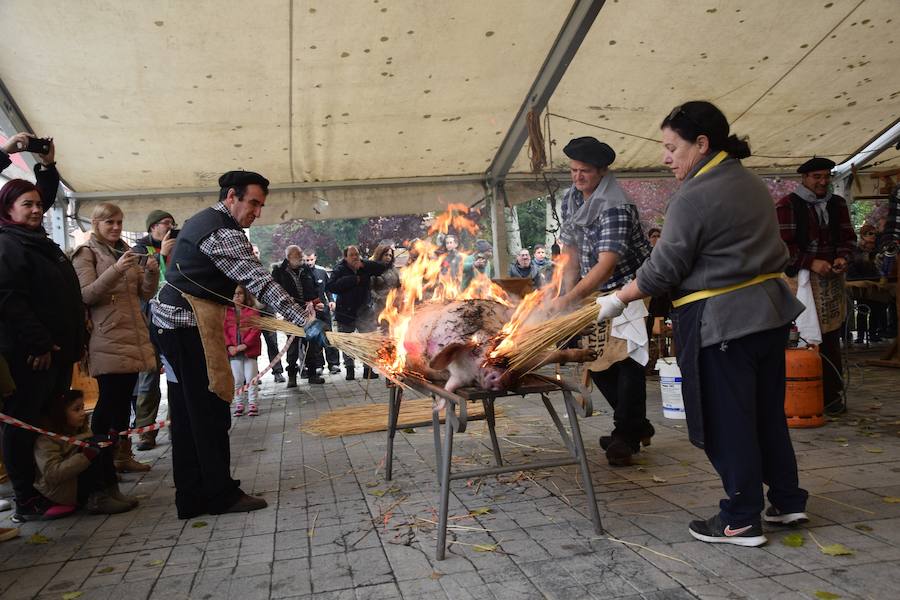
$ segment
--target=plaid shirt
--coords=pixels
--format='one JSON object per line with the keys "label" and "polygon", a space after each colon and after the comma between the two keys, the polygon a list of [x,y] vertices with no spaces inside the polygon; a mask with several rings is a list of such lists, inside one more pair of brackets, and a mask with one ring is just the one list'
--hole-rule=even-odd
{"label": "plaid shirt", "polygon": [[810,269],[814,259],[826,260],[830,263],[840,256],[849,262],[856,245],[856,238],[845,199],[838,196],[832,196],[838,203],[839,233],[837,242],[830,240],[830,225],[820,225],[819,218],[814,205],[804,202],[807,212],[807,220],[808,242],[805,248],[800,248],[796,239],[796,219],[790,194],[780,199],[776,204],[776,211],[781,237],[790,251],[790,261],[789,266],[798,269]]}
{"label": "plaid shirt", "polygon": [[[273,308],[288,320],[298,325],[304,325],[307,320],[307,314],[304,308],[297,304],[275,281],[272,276],[255,256],[249,240],[242,230],[226,229],[219,229],[202,241],[199,247],[201,252],[210,258],[216,267],[229,278],[246,286],[249,292]],[[196,327],[197,323],[193,311],[162,303],[157,298],[152,300],[152,320],[155,325],[167,329]],[[227,208],[220,201],[213,208],[218,211],[230,215]]]}
{"label": "plaid shirt", "polygon": [[[599,287],[599,291],[606,291],[618,288],[634,278],[637,270],[650,254],[651,248],[641,226],[637,208],[632,203],[607,209],[593,225],[584,229],[579,250],[580,270],[582,278],[597,264],[600,252],[613,252],[620,256],[615,268],[609,279]],[[562,243],[568,246],[576,245],[578,241],[577,226],[570,222],[570,218],[585,202],[582,193],[572,186],[563,200],[561,208],[562,226],[559,238]]]}

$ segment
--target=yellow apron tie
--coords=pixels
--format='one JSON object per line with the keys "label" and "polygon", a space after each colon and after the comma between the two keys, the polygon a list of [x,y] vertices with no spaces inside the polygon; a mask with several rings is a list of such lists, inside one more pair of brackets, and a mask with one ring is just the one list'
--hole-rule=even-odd
{"label": "yellow apron tie", "polygon": [[719,288],[703,290],[690,294],[673,301],[672,305],[677,308],[686,304],[731,292],[740,289],[761,283],[769,279],[782,278],[782,272],[777,273],[761,274],[749,280],[736,284]]}
{"label": "yellow apron tie", "polygon": [[716,166],[728,157],[728,153],[723,150],[718,153],[714,158],[700,169],[693,177],[696,178],[710,170]]}

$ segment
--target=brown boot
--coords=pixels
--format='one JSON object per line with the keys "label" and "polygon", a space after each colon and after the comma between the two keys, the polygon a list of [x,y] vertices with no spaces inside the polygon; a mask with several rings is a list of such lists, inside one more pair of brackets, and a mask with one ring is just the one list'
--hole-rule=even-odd
{"label": "brown boot", "polygon": [[104,490],[103,491],[105,494],[117,501],[128,504],[132,508],[139,506],[139,501],[136,497],[123,494],[119,488],[118,481]]}
{"label": "brown boot", "polygon": [[113,498],[104,492],[98,491],[92,493],[88,498],[84,508],[89,512],[95,514],[115,514],[130,511],[133,507],[128,503],[119,501]]}
{"label": "brown boot", "polygon": [[131,447],[132,445],[130,437],[121,437],[116,450],[116,455],[114,459],[114,466],[118,472],[145,472],[151,470],[151,465],[139,462],[135,459]]}
{"label": "brown boot", "polygon": [[136,447],[136,451],[147,451],[156,447],[156,438],[159,430],[154,430],[140,434],[138,445]]}

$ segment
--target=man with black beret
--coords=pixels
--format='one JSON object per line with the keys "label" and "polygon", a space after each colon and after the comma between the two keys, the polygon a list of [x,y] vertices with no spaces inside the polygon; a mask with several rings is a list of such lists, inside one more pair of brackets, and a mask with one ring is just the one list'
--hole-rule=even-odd
{"label": "man with black beret", "polygon": [[[814,157],[801,165],[796,171],[801,174],[801,184],[794,192],[783,197],[775,205],[782,239],[789,249],[791,259],[785,271],[789,277],[804,281],[808,270],[811,289],[830,289],[832,295],[845,303],[844,275],[855,247],[856,239],[846,200],[832,193],[830,188],[831,172],[836,163],[824,157]],[[828,413],[843,413],[846,409],[842,396],[840,340],[841,317],[825,319],[820,306],[817,313],[822,335],[820,351],[826,360],[823,366],[823,384],[825,408]],[[808,306],[806,310],[814,310],[815,306]]]}
{"label": "man with black beret", "polygon": [[[561,207],[562,226],[559,236],[566,258],[563,276],[563,294],[554,304],[554,309],[561,310],[577,306],[591,294],[617,289],[635,277],[635,273],[650,253],[650,246],[643,232],[637,208],[609,171],[609,166],[615,159],[616,153],[610,146],[592,137],[579,137],[570,141],[563,150],[570,160],[570,171],[573,185],[565,192]],[[600,443],[610,464],[616,466],[630,465],[633,455],[639,451],[641,443],[647,444],[655,431],[646,417],[646,387],[644,366],[648,360],[646,329],[641,340],[628,340],[628,356],[610,365],[587,365],[592,379],[614,410],[614,429],[610,436],[601,436]],[[626,309],[629,319],[643,318],[647,313],[642,301]]]}
{"label": "man with black beret", "polygon": [[246,171],[230,171],[219,178],[219,202],[188,219],[179,233],[166,276],[166,284],[152,303],[152,333],[178,382],[169,386],[169,402],[176,506],[179,519],[189,519],[204,513],[216,514],[257,510],[268,506],[264,499],[247,495],[240,488],[240,482],[231,478],[229,434],[231,418],[229,404],[234,394],[234,383],[225,352],[223,326],[225,307],[231,303],[237,283],[244,285],[250,293],[272,307],[293,323],[302,326],[314,320],[310,310],[297,304],[274,280],[255,255],[251,244],[244,232],[260,215],[268,193],[268,180],[257,173]]}

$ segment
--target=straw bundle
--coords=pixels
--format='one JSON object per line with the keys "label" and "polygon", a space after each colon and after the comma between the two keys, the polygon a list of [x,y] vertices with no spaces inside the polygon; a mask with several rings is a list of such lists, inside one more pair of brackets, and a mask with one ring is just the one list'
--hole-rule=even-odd
{"label": "straw bundle", "polygon": [[598,308],[595,303],[595,297],[591,297],[588,302],[580,308],[568,314],[545,321],[537,325],[524,329],[516,334],[516,344],[506,352],[501,352],[500,357],[508,360],[510,371],[527,371],[527,365],[544,352],[555,347],[559,344],[568,341],[597,320]]}
{"label": "straw bundle", "polygon": [[[384,404],[365,404],[332,410],[301,426],[301,430],[306,433],[331,437],[386,431],[388,427],[386,408]],[[415,399],[402,401],[398,421],[398,428],[404,427],[403,423],[412,423],[428,421],[432,418],[432,399]],[[482,403],[470,403],[467,407],[467,421],[483,419],[484,413]],[[444,423],[444,409],[440,413],[440,421]],[[502,411],[495,407],[497,417],[502,416]]]}
{"label": "straw bundle", "polygon": [[[379,331],[368,333],[342,333],[329,331],[325,333],[326,337],[330,344],[339,350],[370,365],[378,364],[380,358],[389,358],[386,353],[389,348],[389,340]],[[245,324],[265,331],[282,332],[288,335],[303,337],[305,333],[303,328],[283,319],[261,316],[247,317]]]}

